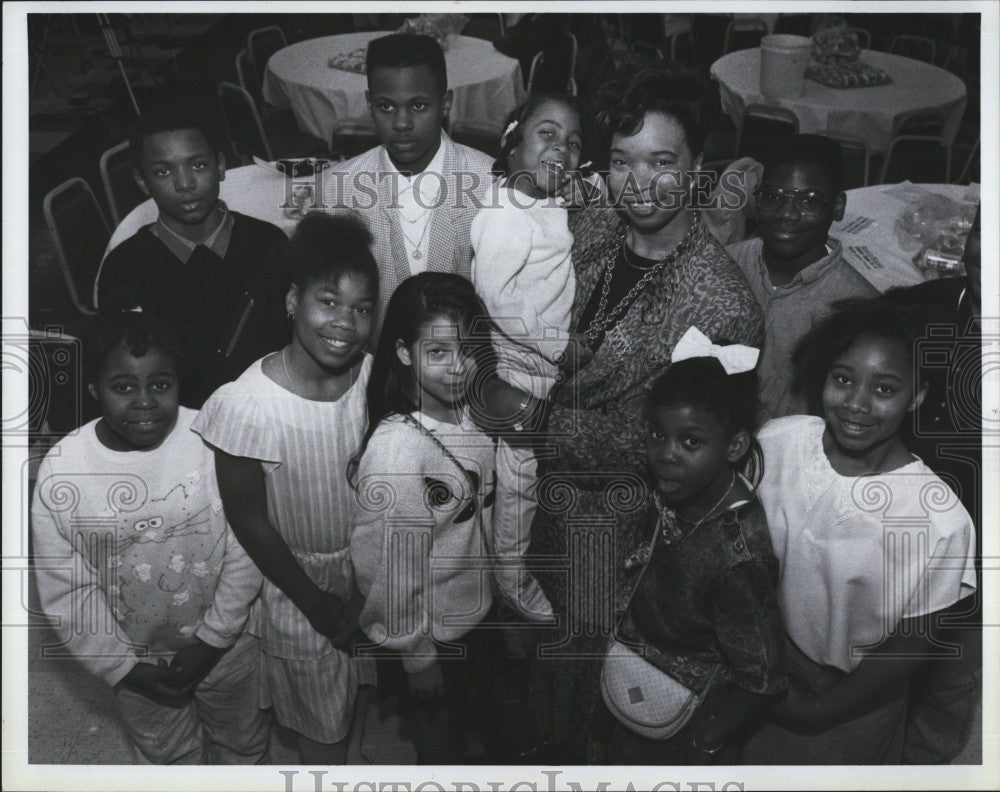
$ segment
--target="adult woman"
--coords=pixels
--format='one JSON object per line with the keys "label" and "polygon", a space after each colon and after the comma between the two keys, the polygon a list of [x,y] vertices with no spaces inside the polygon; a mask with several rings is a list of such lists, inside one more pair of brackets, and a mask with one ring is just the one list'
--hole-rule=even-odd
{"label": "adult woman", "polygon": [[603,761],[595,715],[600,710],[598,686],[601,659],[623,602],[615,582],[623,561],[638,545],[640,527],[649,524],[643,405],[651,381],[668,367],[675,342],[693,325],[713,340],[753,345],[762,337],[762,315],[736,266],[689,207],[692,175],[699,168],[706,129],[706,107],[702,81],[692,73],[645,67],[617,77],[600,91],[594,126],[610,154],[608,184],[612,205],[589,206],[569,221],[574,235],[573,262],[578,276],[572,326],[594,357],[568,375],[565,383],[552,394],[546,429],[551,453],[541,461],[538,508],[532,527],[531,555],[548,557],[535,571],[560,620],[559,626],[545,634],[532,665],[532,706],[553,761],[564,763]]}

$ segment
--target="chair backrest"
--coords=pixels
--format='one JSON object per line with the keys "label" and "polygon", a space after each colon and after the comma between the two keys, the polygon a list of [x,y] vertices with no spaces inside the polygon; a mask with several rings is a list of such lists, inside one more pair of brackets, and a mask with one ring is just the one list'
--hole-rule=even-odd
{"label": "chair backrest", "polygon": [[798,118],[791,110],[778,106],[751,104],[746,107],[738,132],[733,159],[748,156],[762,162],[767,161],[774,150],[780,146],[783,140],[797,133],[799,128]]}
{"label": "chair backrest", "polygon": [[257,108],[250,94],[239,86],[226,82],[220,82],[217,86],[217,92],[230,146],[237,159],[248,164],[256,156],[271,162],[274,157]]}
{"label": "chair backrest", "polygon": [[862,49],[871,49],[871,34],[867,29],[855,27],[848,27],[847,30],[856,34],[858,42]]}
{"label": "chair backrest", "polygon": [[345,119],[337,122],[333,131],[329,150],[336,156],[350,158],[376,147],[380,144],[373,122],[367,117]]}
{"label": "chair backrest", "polygon": [[273,54],[287,45],[287,40],[282,29],[276,26],[268,26],[253,30],[247,35],[246,46],[250,62],[254,69],[258,82],[262,82],[267,62]]}
{"label": "chair backrest", "polygon": [[253,97],[255,102],[259,103],[262,97],[261,90],[261,81],[257,74],[251,61],[248,50],[245,48],[239,51],[235,57],[235,65],[236,73],[239,85]]}
{"label": "chair backrest", "polygon": [[535,88],[535,82],[539,71],[542,67],[544,63],[544,52],[538,51],[533,58],[530,67],[527,88],[527,95],[530,96]]}
{"label": "chair backrest", "polygon": [[980,136],[977,136],[975,142],[958,175],[954,183],[967,185],[973,182],[979,182],[981,178],[980,169]]}
{"label": "chair backrest", "polygon": [[868,186],[870,179],[871,156],[870,149],[867,142],[861,139],[836,135],[828,132],[821,133],[835,140],[840,144],[843,153],[844,169],[844,182],[842,186],[845,190]]}
{"label": "chair backrest", "polygon": [[133,209],[147,198],[136,182],[129,142],[125,141],[104,152],[99,159],[99,169],[112,221],[115,226]]}
{"label": "chair backrest", "polygon": [[774,24],[774,34],[787,34],[798,35],[809,37],[812,35],[813,23],[813,15],[808,13],[780,13]]}
{"label": "chair backrest", "polygon": [[943,136],[945,121],[945,115],[942,109],[935,108],[912,111],[902,114],[895,119],[893,131],[894,136],[905,134],[912,135],[922,135]]}
{"label": "chair backrest", "polygon": [[738,17],[731,20],[726,27],[723,49],[724,54],[734,51],[758,47],[763,36],[767,34],[768,28],[764,20],[756,17]]}
{"label": "chair backrest", "polygon": [[944,145],[940,137],[917,135],[899,135],[892,139],[879,175],[879,183],[896,183],[906,180],[916,183],[946,183],[949,179],[951,168],[951,149]]}
{"label": "chair backrest", "polygon": [[681,30],[670,35],[667,39],[669,57],[671,61],[679,61],[690,67],[694,66],[696,59],[695,44],[692,32],[689,30]]}
{"label": "chair backrest", "polygon": [[[565,50],[551,51],[552,59],[558,62],[547,64],[544,51],[540,50],[533,58],[530,67],[527,88],[527,93],[529,97],[538,86],[539,78],[542,71],[546,71],[546,76],[553,76],[557,78],[558,86],[555,90],[564,91],[577,96],[577,85],[575,77],[578,52],[578,42],[576,37],[571,31],[563,31]],[[565,68],[565,78],[561,72],[553,74],[555,70]],[[565,64],[559,63],[562,59],[561,55],[565,52]],[[551,85],[547,79],[546,86]]]}
{"label": "chair backrest", "polygon": [[493,41],[506,34],[506,27],[503,13],[476,13],[469,15],[469,20],[462,29],[462,35]]}
{"label": "chair backrest", "polygon": [[90,297],[102,258],[111,236],[110,228],[89,184],[81,178],[73,177],[50,191],[43,199],[43,213],[72,302],[82,314],[91,315],[95,313]]}
{"label": "chair backrest", "polygon": [[449,136],[456,142],[476,149],[486,154],[496,160],[501,156],[500,141],[502,130],[469,122],[459,120],[454,123]]}
{"label": "chair backrest", "polygon": [[933,64],[936,57],[936,44],[932,39],[925,37],[908,34],[899,34],[894,37],[890,45],[890,53],[912,58]]}

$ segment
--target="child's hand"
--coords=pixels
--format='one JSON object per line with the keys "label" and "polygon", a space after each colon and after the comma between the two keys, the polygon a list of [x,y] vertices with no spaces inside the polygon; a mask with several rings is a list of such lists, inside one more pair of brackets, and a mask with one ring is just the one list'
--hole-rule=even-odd
{"label": "child's hand", "polygon": [[598,176],[592,176],[585,179],[580,171],[566,171],[563,176],[559,187],[556,193],[556,197],[565,207],[581,208],[587,205],[605,192],[604,181]]}
{"label": "child's hand", "polygon": [[792,684],[784,698],[773,707],[771,711],[775,719],[800,731],[806,731],[822,727],[821,714],[819,708],[820,701],[794,684]]}
{"label": "child's hand", "polygon": [[440,662],[436,661],[422,671],[408,674],[409,691],[412,696],[418,699],[430,699],[444,696],[444,682]]}
{"label": "child's hand", "polygon": [[306,616],[314,630],[327,637],[334,646],[348,654],[353,654],[354,647],[363,637],[358,620],[365,599],[356,590],[346,602],[333,593],[320,590]]}
{"label": "child's hand", "polygon": [[211,646],[199,639],[197,643],[186,646],[177,651],[170,663],[170,669],[173,673],[176,686],[185,688],[197,686],[212,669],[222,656],[226,650]]}
{"label": "child's hand", "polygon": [[190,698],[191,687],[176,687],[176,672],[168,668],[165,661],[161,661],[158,665],[140,662],[135,665],[118,684],[159,704],[174,708],[180,708],[186,705]]}
{"label": "child's hand", "polygon": [[588,345],[589,341],[583,333],[571,333],[567,346],[558,365],[567,380],[573,378],[579,370],[587,365],[593,358],[594,352]]}

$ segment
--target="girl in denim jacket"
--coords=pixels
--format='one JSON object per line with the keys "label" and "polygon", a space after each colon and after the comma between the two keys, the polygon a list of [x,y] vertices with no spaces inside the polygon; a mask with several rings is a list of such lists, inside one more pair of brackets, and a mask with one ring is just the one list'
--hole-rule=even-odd
{"label": "girl in denim jacket", "polygon": [[622,764],[708,764],[730,758],[742,728],[787,687],[783,649],[783,630],[776,592],[778,572],[764,513],[753,488],[761,474],[762,455],[753,434],[757,409],[754,371],[758,350],[746,346],[715,346],[694,327],[676,344],[670,369],[652,384],[648,408],[647,453],[655,488],[650,518],[651,539],[626,561],[626,570],[647,567],[630,588],[633,592],[618,628],[617,639],[637,652],[643,647],[645,660],[703,698],[687,725],[666,740],[648,739],[615,722],[609,745],[609,757]]}

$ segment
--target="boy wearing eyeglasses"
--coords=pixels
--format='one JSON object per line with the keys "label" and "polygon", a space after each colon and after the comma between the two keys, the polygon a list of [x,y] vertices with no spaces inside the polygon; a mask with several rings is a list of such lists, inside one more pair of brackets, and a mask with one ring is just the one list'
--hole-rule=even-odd
{"label": "boy wearing eyeglasses", "polygon": [[764,313],[765,334],[757,369],[763,420],[806,412],[806,404],[791,391],[791,353],[800,338],[819,320],[829,313],[832,304],[841,299],[876,297],[880,292],[843,258],[840,241],[828,236],[832,222],[843,218],[847,198],[842,189],[844,165],[839,143],[821,135],[801,134],[791,137],[765,165],[760,184],[754,194],[756,205],[755,216],[760,237],[730,245],[727,249],[741,269]]}

